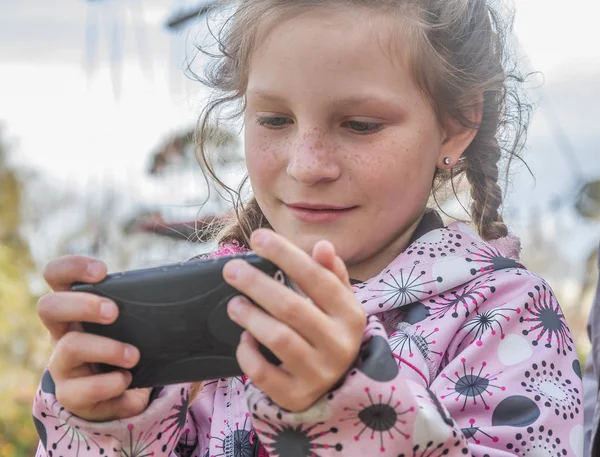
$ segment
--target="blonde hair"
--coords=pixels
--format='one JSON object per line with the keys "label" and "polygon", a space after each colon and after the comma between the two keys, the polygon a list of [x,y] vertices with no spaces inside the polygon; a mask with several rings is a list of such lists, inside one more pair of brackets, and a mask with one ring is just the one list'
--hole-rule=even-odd
{"label": "blonde hair", "polygon": [[[217,44],[218,52],[203,51],[209,60],[200,81],[213,90],[213,96],[203,111],[199,125],[199,160],[207,179],[217,183],[230,197],[236,215],[220,231],[217,238],[221,242],[236,241],[247,247],[250,234],[258,228],[270,226],[254,197],[244,201],[243,190],[248,181],[247,176],[236,190],[220,181],[207,153],[207,133],[219,123],[237,119],[244,113],[250,59],[253,51],[272,25],[283,18],[317,7],[362,7],[374,12],[394,12],[403,19],[411,55],[415,81],[427,95],[441,123],[448,118],[479,131],[454,168],[448,171],[437,171],[432,188],[434,199],[437,192],[465,176],[470,184],[471,202],[471,218],[481,236],[488,241],[508,235],[501,216],[502,192],[499,182],[501,161],[505,161],[507,169],[514,158],[518,158],[524,142],[530,115],[530,105],[525,103],[519,85],[524,81],[507,51],[512,19],[510,12],[503,20],[498,10],[487,0],[245,0],[241,1],[221,0],[214,10],[227,16],[220,29],[211,33]],[[475,125],[469,118],[474,109],[482,110],[481,122]]]}

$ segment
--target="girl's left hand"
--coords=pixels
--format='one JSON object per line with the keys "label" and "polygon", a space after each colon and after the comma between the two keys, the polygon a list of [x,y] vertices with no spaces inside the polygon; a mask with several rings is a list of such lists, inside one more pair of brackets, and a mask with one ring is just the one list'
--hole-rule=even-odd
{"label": "girl's left hand", "polygon": [[[339,382],[357,358],[366,324],[366,316],[362,306],[356,299],[349,283],[348,274],[343,261],[337,256],[331,243],[324,241],[315,244],[312,257],[272,230],[260,229],[253,233],[250,246],[256,254],[271,261],[282,269],[309,298],[303,296],[242,260],[232,260],[224,268],[224,278],[228,283],[260,305],[264,311],[241,296],[233,298],[228,305],[229,316],[245,329],[236,353],[240,367],[253,383],[282,408],[295,412],[305,411]],[[259,342],[271,350],[283,363],[278,367],[270,364],[258,350]]]}

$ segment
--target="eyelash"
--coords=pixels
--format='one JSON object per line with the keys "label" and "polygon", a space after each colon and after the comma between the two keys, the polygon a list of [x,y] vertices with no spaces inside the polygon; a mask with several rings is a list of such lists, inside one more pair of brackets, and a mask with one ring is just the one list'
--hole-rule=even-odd
{"label": "eyelash", "polygon": [[364,130],[359,130],[351,128],[352,131],[359,134],[364,134],[362,135],[368,134],[375,133],[379,131],[383,128],[383,124],[379,123],[374,123],[355,121],[347,121],[343,123],[346,124],[350,127],[351,124],[355,124],[355,126],[359,125],[367,128]]}
{"label": "eyelash", "polygon": [[[378,132],[383,128],[383,124],[379,123],[373,123],[357,121],[347,121],[342,124],[348,126],[351,131],[357,134],[365,135]],[[290,123],[291,119],[281,116],[261,116],[256,119],[256,123],[261,126],[272,129],[279,129]],[[356,127],[366,128],[363,130],[351,128],[352,124]],[[281,120],[285,121],[281,124],[276,124],[275,121],[281,121]]]}
{"label": "eyelash", "polygon": [[[262,117],[263,116],[256,118],[256,123],[261,126],[264,126],[268,128],[277,129],[282,127],[287,124],[290,119],[280,116],[266,116]],[[282,120],[286,121],[283,124],[279,125],[274,125],[273,121],[277,121],[278,120]]]}

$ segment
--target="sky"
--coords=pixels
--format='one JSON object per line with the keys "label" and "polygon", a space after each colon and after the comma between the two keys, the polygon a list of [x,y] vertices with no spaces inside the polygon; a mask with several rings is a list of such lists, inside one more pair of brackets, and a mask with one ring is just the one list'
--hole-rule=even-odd
{"label": "sky", "polygon": [[[195,36],[202,36],[202,27],[180,34],[166,31],[163,23],[173,8],[193,5],[194,1],[146,0],[0,0],[0,121],[11,145],[15,162],[39,171],[59,185],[88,186],[107,180],[130,185],[144,179],[149,153],[160,145],[168,133],[194,125],[198,117],[205,94],[200,84],[187,78],[182,70],[185,56],[190,56]],[[600,15],[600,3],[596,0],[515,0],[516,11],[515,32],[522,49],[527,54],[529,68],[543,73],[544,85],[533,92],[543,100],[533,119],[526,158],[536,177],[535,183],[522,169],[514,180],[509,205],[518,213],[528,212],[530,201],[543,201],[545,205],[564,196],[584,177],[600,177],[600,136],[598,107],[600,103],[600,53],[597,20]],[[120,48],[118,59],[121,64],[119,97],[115,98],[111,77],[111,54]],[[575,159],[566,157],[557,145],[556,122],[563,128],[574,150]],[[174,186],[167,197],[177,199],[182,190]],[[586,235],[590,240],[595,226],[590,226]],[[115,36],[120,47],[110,45]]]}

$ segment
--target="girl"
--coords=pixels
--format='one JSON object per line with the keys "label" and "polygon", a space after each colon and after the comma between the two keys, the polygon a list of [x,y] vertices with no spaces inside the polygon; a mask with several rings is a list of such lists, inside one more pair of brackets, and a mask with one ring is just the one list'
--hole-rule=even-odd
{"label": "girl", "polygon": [[[104,265],[82,257],[53,261],[44,275],[55,292],[39,300],[39,313],[57,344],[35,400],[33,412],[41,440],[38,457],[128,456],[324,457],[329,456],[582,456],[581,372],[572,338],[550,286],[517,262],[518,244],[500,218],[499,160],[518,153],[525,113],[510,89],[503,51],[504,37],[500,22],[486,0],[246,0],[232,4],[220,37],[220,55],[208,70],[207,82],[218,91],[201,124],[232,102],[244,117],[247,168],[253,196],[222,236],[219,254],[252,250],[279,265],[304,291],[302,296],[240,261],[231,261],[224,270],[225,280],[259,304],[265,312],[238,297],[229,302],[229,316],[246,329],[236,353],[245,377],[215,380],[199,386],[177,385],[152,390],[125,390],[140,353],[117,342],[75,331],[79,321],[112,322],[118,313],[113,303],[65,291],[76,280],[100,280],[106,274]],[[458,222],[444,228],[437,213],[425,208],[432,189],[465,173],[471,186],[473,226]],[[280,368],[269,364],[257,349],[262,342],[284,362]],[[124,372],[94,374],[90,364],[100,362],[120,365]]]}

